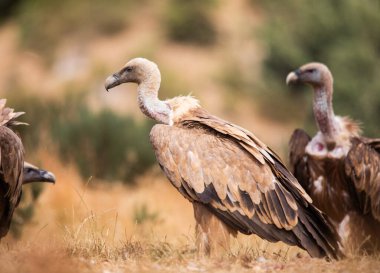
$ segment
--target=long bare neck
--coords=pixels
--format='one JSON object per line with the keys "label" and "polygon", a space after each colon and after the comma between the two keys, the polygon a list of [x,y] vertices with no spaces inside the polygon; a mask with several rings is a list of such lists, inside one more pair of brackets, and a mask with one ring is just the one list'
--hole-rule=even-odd
{"label": "long bare neck", "polygon": [[313,108],[316,121],[318,127],[324,136],[327,144],[334,146],[335,144],[335,137],[337,133],[337,126],[333,109],[332,102],[332,82],[329,81],[323,85],[317,86],[314,87],[314,97]]}
{"label": "long bare neck", "polygon": [[159,100],[158,96],[158,92],[160,85],[160,74],[156,75],[152,74],[143,81],[138,85],[138,100],[139,106],[142,112],[147,116],[158,122],[166,124],[171,124],[171,110],[169,105],[163,101]]}

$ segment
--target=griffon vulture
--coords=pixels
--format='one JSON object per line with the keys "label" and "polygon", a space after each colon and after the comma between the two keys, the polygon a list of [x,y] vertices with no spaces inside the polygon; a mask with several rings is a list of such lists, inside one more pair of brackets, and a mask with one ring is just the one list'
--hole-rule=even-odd
{"label": "griffon vulture", "polygon": [[[23,124],[24,123],[16,121],[16,118],[23,114],[23,112],[14,112],[14,110],[5,106],[6,100],[1,98],[0,103],[0,238],[4,237],[8,232],[14,211],[20,200],[22,192],[22,184],[38,181],[45,182],[54,182],[55,180],[52,174],[42,170],[38,170],[27,162],[24,167],[24,151],[22,143],[20,139],[8,126]],[[23,178],[23,174],[25,174],[25,179]]]}
{"label": "griffon vulture", "polygon": [[138,84],[138,104],[144,114],[158,122],[150,131],[150,138],[158,163],[174,187],[193,204],[196,223],[198,249],[207,255],[217,247],[228,248],[230,234],[235,235],[239,232],[246,234],[255,234],[271,242],[280,241],[303,248],[313,257],[326,257],[337,258],[340,254],[337,235],[319,210],[311,204],[311,200],[294,177],[286,168],[278,156],[250,132],[238,126],[210,114],[200,106],[197,100],[189,96],[183,96],[161,101],[158,97],[161,78],[160,72],[156,64],[144,58],[136,58],[129,61],[120,71],[106,78],[105,87],[108,90],[123,83],[132,82]]}
{"label": "griffon vulture", "polygon": [[295,176],[311,197],[315,205],[329,216],[334,223],[342,238],[344,248],[351,251],[360,249],[369,253],[380,248],[380,139],[371,139],[362,137],[359,125],[348,117],[341,117],[334,114],[332,103],[333,85],[333,78],[331,73],[325,65],[320,63],[309,63],[290,73],[286,80],[287,84],[295,82],[310,84],[314,90],[313,111],[319,131],[312,139],[304,130],[296,129],[290,140],[290,162]]}

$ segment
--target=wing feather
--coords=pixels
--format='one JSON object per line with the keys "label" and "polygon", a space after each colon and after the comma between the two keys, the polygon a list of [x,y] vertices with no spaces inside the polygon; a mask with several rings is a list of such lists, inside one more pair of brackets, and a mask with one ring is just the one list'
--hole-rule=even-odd
{"label": "wing feather", "polygon": [[9,229],[9,228],[14,210],[17,206],[21,196],[23,165],[24,159],[23,157],[24,153],[21,141],[17,135],[10,129],[5,126],[0,126],[0,163],[0,191],[2,196],[0,198],[1,201],[0,206],[1,206],[0,211],[1,212],[0,219],[0,238],[6,235]]}
{"label": "wing feather", "polygon": [[290,228],[295,225],[296,225],[297,214],[296,213],[297,209],[297,205],[294,201],[294,200],[287,191],[284,191],[282,187],[278,187],[276,184],[276,193],[278,194],[278,198],[281,204],[281,206],[284,211],[287,221],[287,227]]}
{"label": "wing feather", "polygon": [[[196,201],[200,201],[194,195],[201,194],[208,188],[204,181],[210,181],[217,196],[221,203],[227,207],[230,211],[238,211],[243,214],[252,211],[252,205],[244,208],[245,204],[263,204],[263,216],[268,224],[275,224],[281,228],[281,224],[274,212],[275,206],[271,200],[270,208],[267,202],[265,193],[273,191],[275,182],[280,187],[279,181],[275,178],[268,165],[262,165],[258,167],[257,162],[254,161],[247,152],[230,140],[220,141],[212,135],[204,133],[202,129],[193,130],[162,125],[156,125],[152,130],[151,135],[151,139],[157,155],[157,158],[170,179],[177,179],[179,175],[173,175],[177,170],[180,177],[181,185],[186,191]],[[207,157],[204,156],[204,151],[197,145],[190,145],[193,138],[197,139],[197,143],[208,143],[209,153]],[[295,202],[291,195],[287,194],[283,199],[290,203],[293,210],[298,208],[293,205]],[[166,138],[168,145],[163,145],[163,142],[155,141],[158,136],[161,138]],[[243,201],[241,191],[246,193],[245,199],[249,197],[251,202]],[[253,189],[254,199],[251,199],[248,190]],[[178,181],[171,181],[175,186],[179,185]],[[171,157],[167,156],[167,153],[166,146],[170,152]],[[285,189],[278,194],[282,194],[287,191]],[[170,157],[169,161],[162,161]],[[201,166],[207,166],[203,170]],[[292,214],[295,216],[296,212]]]}
{"label": "wing feather", "polygon": [[309,189],[311,185],[307,159],[305,151],[306,146],[310,142],[311,138],[306,132],[301,129],[296,129],[293,133],[290,139],[289,144],[289,152],[290,166],[290,170],[298,180],[302,187],[310,193]]}
{"label": "wing feather", "polygon": [[351,140],[352,145],[345,161],[345,170],[350,179],[353,183],[356,190],[359,203],[363,213],[370,213],[380,222],[380,154],[377,150],[378,141],[369,142],[368,139],[354,138]]}
{"label": "wing feather", "polygon": [[[327,243],[319,243],[317,239],[313,242],[317,251],[310,246],[310,242],[305,237],[311,232],[303,230],[306,235],[299,237],[293,232],[295,228],[299,229],[299,209],[305,210],[307,206],[312,206],[310,197],[306,194],[295,178],[290,174],[277,156],[250,133],[234,125],[208,115],[198,115],[173,126],[161,125],[155,125],[152,129],[150,136],[157,158],[164,171],[170,180],[181,178],[172,182],[186,198],[193,202],[200,202],[206,205],[234,229],[246,234],[254,233],[272,242],[281,240],[289,244],[298,245],[309,251],[310,255],[319,257],[327,255],[335,258],[339,254],[337,238],[331,229],[327,236],[335,248],[323,249]],[[321,213],[315,209],[313,216],[325,221]],[[167,150],[171,155],[170,160],[165,162]],[[324,221],[324,227],[329,227],[328,223]],[[312,232],[318,234],[318,229]]]}

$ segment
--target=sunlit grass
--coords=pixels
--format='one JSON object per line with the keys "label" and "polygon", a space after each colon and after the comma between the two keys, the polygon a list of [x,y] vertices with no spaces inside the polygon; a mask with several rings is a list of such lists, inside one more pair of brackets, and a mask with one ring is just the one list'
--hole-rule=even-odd
{"label": "sunlit grass", "polygon": [[[48,168],[56,173],[59,182],[51,189],[46,189],[39,200],[33,220],[24,230],[22,239],[16,241],[8,237],[0,243],[0,269],[1,273],[16,272],[52,272],[232,272],[311,272],[376,272],[380,267],[379,257],[355,256],[339,262],[329,262],[322,259],[312,259],[303,251],[295,247],[290,247],[281,243],[273,244],[253,236],[240,236],[232,241],[231,249],[210,257],[200,256],[195,248],[194,223],[191,206],[156,170],[139,178],[136,186],[128,187],[117,184],[92,185],[91,178],[84,184],[71,166],[64,166],[52,157]],[[140,212],[145,205],[144,221],[140,222],[136,221],[136,212]],[[156,213],[155,217],[150,216]]]}

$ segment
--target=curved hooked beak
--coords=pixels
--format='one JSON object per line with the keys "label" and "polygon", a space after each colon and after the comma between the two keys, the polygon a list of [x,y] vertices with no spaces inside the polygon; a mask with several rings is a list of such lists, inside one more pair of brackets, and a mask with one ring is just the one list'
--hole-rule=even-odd
{"label": "curved hooked beak", "polygon": [[42,179],[41,182],[47,182],[55,184],[56,180],[55,176],[52,172],[40,170],[40,175]]}
{"label": "curved hooked beak", "polygon": [[289,84],[298,82],[300,74],[301,74],[301,70],[299,69],[296,70],[291,72],[287,75],[286,80],[286,84],[289,85]]}
{"label": "curved hooked beak", "polygon": [[26,172],[24,169],[23,184],[26,184],[34,182],[44,182],[51,183],[55,184],[56,179],[54,174],[48,171],[43,170],[39,169],[34,169],[36,170],[30,170]]}
{"label": "curved hooked beak", "polygon": [[105,82],[105,88],[107,91],[108,93],[109,89],[110,89],[121,84],[121,78],[119,74],[117,73],[114,74],[108,77],[107,78]]}
{"label": "curved hooked beak", "polygon": [[39,168],[25,161],[24,163],[23,172],[23,184],[25,184],[35,182],[42,182],[55,183],[56,179],[53,173],[50,172]]}

